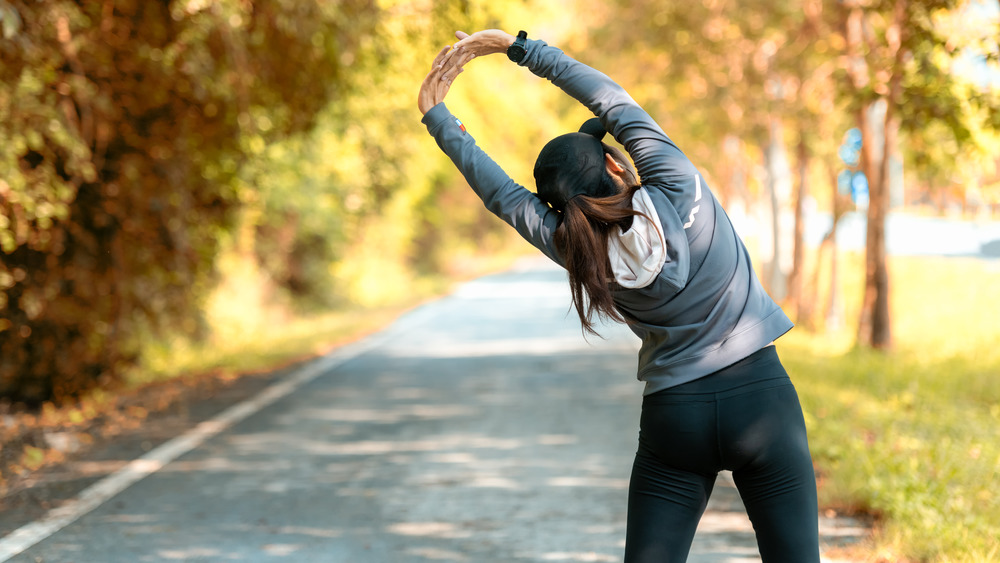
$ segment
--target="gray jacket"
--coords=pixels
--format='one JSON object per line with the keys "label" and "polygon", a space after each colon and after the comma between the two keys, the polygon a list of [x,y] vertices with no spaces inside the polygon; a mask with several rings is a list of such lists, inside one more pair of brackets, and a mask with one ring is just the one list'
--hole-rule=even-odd
{"label": "gray jacket", "polygon": [[[530,40],[521,65],[547,79],[589,108],[602,122],[606,130],[628,151],[643,183],[643,200],[655,210],[654,216],[659,223],[653,243],[645,251],[645,267],[652,263],[656,269],[638,284],[614,289],[614,299],[630,328],[642,341],[638,359],[638,378],[645,382],[645,395],[700,378],[732,364],[762,348],[792,328],[791,321],[763,289],[752,268],[749,255],[726,214],[693,164],[642,108],[612,79],[539,40]],[[517,184],[478,146],[462,125],[442,103],[429,110],[422,121],[490,211],[515,228],[524,238],[557,263],[563,264],[552,238],[561,217],[525,188]]]}

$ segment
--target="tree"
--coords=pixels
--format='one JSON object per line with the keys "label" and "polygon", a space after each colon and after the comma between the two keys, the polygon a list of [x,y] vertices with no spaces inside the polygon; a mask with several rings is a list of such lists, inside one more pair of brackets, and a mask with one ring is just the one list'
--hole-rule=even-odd
{"label": "tree", "polygon": [[128,0],[95,2],[0,0],[0,252],[0,395],[29,403],[72,397],[96,385],[111,385],[135,359],[142,333],[169,325],[197,332],[199,302],[210,284],[219,234],[227,230],[245,192],[236,180],[240,166],[272,140],[309,128],[328,99],[347,93],[346,69],[372,25],[376,10],[370,1],[293,1],[174,3]]}
{"label": "tree", "polygon": [[844,41],[843,95],[862,133],[861,167],[868,180],[869,193],[864,292],[857,333],[858,343],[880,349],[891,348],[892,340],[889,294],[890,290],[885,239],[885,223],[890,204],[888,180],[891,154],[898,150],[900,133],[916,134],[935,124],[943,125],[959,146],[974,141],[972,134],[977,122],[997,125],[997,96],[976,93],[952,72],[951,63],[960,51],[955,47],[956,39],[942,33],[940,18],[959,7],[959,2],[948,0],[916,2],[909,0],[846,0],[840,4],[839,14]]}
{"label": "tree", "polygon": [[[427,134],[414,101],[416,89],[426,74],[431,58],[445,44],[455,42],[454,30],[496,27],[500,13],[527,28],[539,9],[529,17],[515,15],[520,1],[469,2],[462,0],[444,0],[430,4],[406,2],[386,5],[367,39],[373,45],[354,56],[349,73],[357,93],[332,100],[319,116],[316,129],[271,145],[241,172],[244,183],[256,189],[255,212],[241,217],[256,224],[245,231],[257,233],[252,245],[261,268],[299,310],[342,304],[379,305],[407,299],[454,266],[459,251],[485,253],[506,242],[509,229],[489,215],[459,174]],[[498,160],[516,153],[515,162],[532,162],[537,149],[525,149],[525,143],[537,139],[546,109],[540,104],[526,107],[520,101],[538,98],[540,85],[513,79],[518,71],[505,60],[483,60],[469,67],[448,97],[448,105],[477,133],[479,142]],[[496,119],[496,128],[474,127],[484,115]],[[496,132],[508,135],[500,146],[490,146]],[[513,176],[525,180],[522,170],[507,168]],[[499,72],[509,76],[494,87]]]}

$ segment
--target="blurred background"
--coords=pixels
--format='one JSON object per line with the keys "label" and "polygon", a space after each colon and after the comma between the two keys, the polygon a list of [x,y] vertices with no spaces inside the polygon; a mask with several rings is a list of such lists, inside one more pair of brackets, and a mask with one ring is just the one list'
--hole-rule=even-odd
{"label": "blurred background", "polygon": [[[1000,561],[1000,254],[1000,7],[995,0],[558,0],[340,0],[90,0],[0,0],[0,402],[5,443],[3,479],[60,459],[61,452],[29,431],[39,425],[71,427],[87,424],[128,390],[189,373],[259,370],[318,352],[384,324],[400,311],[448,290],[453,282],[501,268],[531,249],[488,213],[421,126],[415,95],[435,53],[459,30],[523,29],[606,73],[628,89],[701,169],[754,254],[758,275],[800,328],[784,339],[784,356],[799,377],[826,507],[878,518],[869,554],[882,560]],[[544,142],[586,120],[587,110],[544,81],[499,56],[470,63],[446,101],[486,151],[516,179],[533,190],[531,165]]]}

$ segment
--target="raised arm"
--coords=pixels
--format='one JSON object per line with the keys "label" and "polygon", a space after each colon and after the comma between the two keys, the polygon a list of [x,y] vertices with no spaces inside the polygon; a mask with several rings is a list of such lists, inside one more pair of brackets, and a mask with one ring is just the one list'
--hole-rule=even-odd
{"label": "raised arm", "polygon": [[[527,55],[519,64],[526,67],[537,75],[547,79],[583,104],[602,120],[606,130],[625,147],[635,163],[644,185],[676,192],[670,195],[679,196],[686,186],[677,186],[673,180],[691,176],[696,173],[695,167],[645,110],[619,85],[606,75],[566,55],[560,50],[540,40],[527,40]],[[448,73],[466,55],[478,56],[505,51],[514,39],[514,35],[498,30],[486,30],[470,35],[460,32],[456,34],[460,39],[442,63]]]}
{"label": "raised arm", "polygon": [[563,265],[553,242],[553,236],[560,217],[531,192],[515,182],[483,151],[479,148],[460,120],[450,113],[443,101],[455,77],[462,72],[463,66],[475,56],[506,51],[505,38],[495,34],[490,42],[486,42],[476,50],[470,49],[459,52],[445,48],[436,57],[418,95],[418,107],[424,115],[423,122],[442,150],[449,156],[488,210],[509,224],[524,238],[558,264]]}
{"label": "raised arm", "polygon": [[[624,89],[606,75],[566,55],[562,51],[539,40],[527,40],[525,56],[518,62],[537,75],[547,79],[586,106],[600,119],[605,129],[626,148],[635,163],[643,186],[669,202],[658,210],[663,234],[668,248],[668,262],[661,271],[661,276],[677,288],[685,287],[690,273],[690,241],[714,221],[713,207],[705,204],[712,198],[695,167],[645,110],[640,107]],[[446,76],[464,56],[496,53],[513,41],[513,36],[498,30],[486,30],[471,35],[457,34],[460,40],[442,62]]]}

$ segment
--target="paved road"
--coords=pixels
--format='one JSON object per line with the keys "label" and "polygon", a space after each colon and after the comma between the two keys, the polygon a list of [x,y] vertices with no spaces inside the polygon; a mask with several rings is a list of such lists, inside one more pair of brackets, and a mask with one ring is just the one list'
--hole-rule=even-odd
{"label": "paved road", "polygon": [[[362,351],[192,449],[11,560],[21,563],[84,562],[248,561],[333,562],[474,562],[621,561],[623,546],[627,481],[635,445],[641,385],[634,379],[636,340],[622,328],[608,330],[605,339],[584,340],[568,309],[568,294],[563,272],[531,262],[531,267],[484,278],[463,286],[452,296],[417,309],[365,343]],[[692,563],[730,563],[760,561],[737,495],[723,475],[693,548]],[[863,531],[825,521],[826,543],[837,542]]]}

